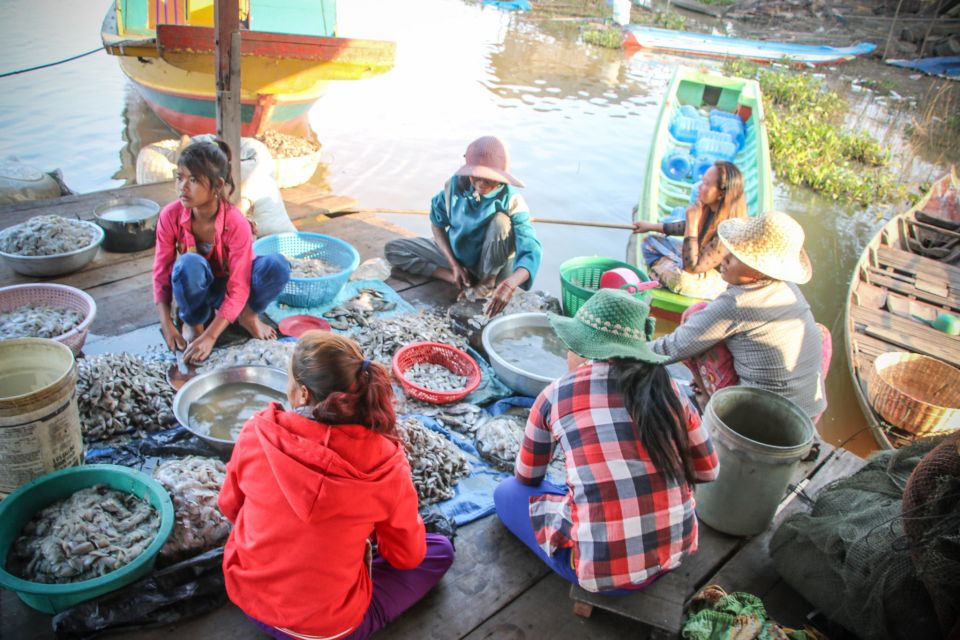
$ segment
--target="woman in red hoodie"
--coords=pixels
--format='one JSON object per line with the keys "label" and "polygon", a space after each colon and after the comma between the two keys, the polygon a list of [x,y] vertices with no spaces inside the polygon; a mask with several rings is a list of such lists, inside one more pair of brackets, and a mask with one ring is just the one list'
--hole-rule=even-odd
{"label": "woman in red hoodie", "polygon": [[247,421],[236,442],[219,499],[220,510],[235,524],[225,547],[223,567],[228,595],[260,628],[275,638],[336,639],[367,639],[424,596],[441,578],[453,562],[453,548],[448,538],[435,534],[426,534],[403,446],[396,433],[391,384],[385,368],[364,358],[355,341],[328,332],[312,331],[301,336],[291,360],[287,393],[292,412],[274,403]]}

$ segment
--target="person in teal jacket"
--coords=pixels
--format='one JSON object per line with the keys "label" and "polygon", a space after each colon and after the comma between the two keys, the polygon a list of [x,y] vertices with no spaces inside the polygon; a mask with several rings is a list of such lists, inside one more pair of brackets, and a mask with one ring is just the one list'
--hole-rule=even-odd
{"label": "person in teal jacket", "polygon": [[478,297],[491,298],[486,310],[489,317],[498,314],[505,308],[518,287],[530,290],[541,261],[542,249],[532,225],[526,202],[516,189],[524,184],[509,173],[509,157],[505,144],[495,136],[485,136],[473,141],[466,150],[465,162],[432,200],[430,218],[433,238],[407,238],[391,241],[385,247],[386,258],[393,266],[408,272],[449,282],[462,291],[474,286]]}

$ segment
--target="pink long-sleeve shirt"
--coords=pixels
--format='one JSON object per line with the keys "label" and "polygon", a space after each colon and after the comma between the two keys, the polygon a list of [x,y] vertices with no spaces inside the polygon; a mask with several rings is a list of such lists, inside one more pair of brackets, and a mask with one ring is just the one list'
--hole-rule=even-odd
{"label": "pink long-sleeve shirt", "polygon": [[[206,257],[215,276],[227,279],[225,297],[216,314],[233,323],[246,305],[249,296],[253,258],[251,225],[237,207],[222,200],[215,221],[215,237],[210,254]],[[197,253],[196,240],[192,231],[192,212],[177,200],[165,206],[161,212],[157,224],[155,257],[153,272],[155,304],[172,301],[171,275],[174,263],[179,255],[190,252]]]}

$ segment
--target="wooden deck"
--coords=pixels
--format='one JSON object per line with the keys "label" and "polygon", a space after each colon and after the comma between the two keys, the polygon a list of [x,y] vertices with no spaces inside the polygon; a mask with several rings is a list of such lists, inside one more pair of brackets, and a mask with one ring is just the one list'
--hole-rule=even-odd
{"label": "wooden deck", "polygon": [[[704,584],[717,583],[729,591],[746,590],[763,597],[771,615],[785,624],[801,625],[810,607],[781,581],[770,565],[766,547],[770,532],[746,539],[722,535],[701,525],[701,550],[681,567],[641,593],[621,598],[605,598],[574,589],[548,569],[501,525],[494,515],[462,527],[456,539],[456,562],[437,588],[376,638],[460,639],[503,638],[633,638],[678,636],[684,603]],[[91,332],[101,336],[116,336],[157,323],[151,288],[152,251],[129,254],[102,253],[83,271],[53,280],[86,289],[98,302],[98,315]],[[304,188],[283,191],[288,209],[299,228],[339,236],[355,246],[363,259],[382,256],[384,242],[408,233],[376,217],[356,215],[330,219],[322,213],[350,202]],[[42,212],[90,218],[95,204],[114,196],[146,197],[164,204],[173,197],[170,182],[0,208],[0,230]],[[237,608],[230,604],[198,618],[158,629],[118,634],[110,637],[143,639],[182,638],[242,639],[262,637]],[[49,616],[31,610],[11,593],[4,590],[0,596],[0,638],[53,639]],[[823,443],[819,459],[800,468],[794,482],[809,496],[833,479],[849,474],[863,462],[856,456]],[[393,277],[388,281],[406,300],[428,306],[445,306],[454,300],[451,287],[421,279]],[[596,611],[589,619],[574,614],[571,595],[593,605]],[[31,281],[0,265],[0,285]],[[806,506],[806,500],[788,499],[778,518]]]}

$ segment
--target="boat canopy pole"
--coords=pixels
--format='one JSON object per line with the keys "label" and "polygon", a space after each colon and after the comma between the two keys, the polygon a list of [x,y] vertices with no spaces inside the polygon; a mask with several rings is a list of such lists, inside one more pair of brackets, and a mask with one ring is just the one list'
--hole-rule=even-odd
{"label": "boat canopy pole", "polygon": [[217,72],[216,79],[216,117],[217,135],[229,145],[231,152],[231,175],[236,188],[232,195],[227,196],[235,204],[240,201],[240,168],[241,120],[240,115],[241,103],[240,99],[241,79],[240,63],[241,59],[239,11],[239,0],[216,0],[214,17],[216,42],[215,64]]}

